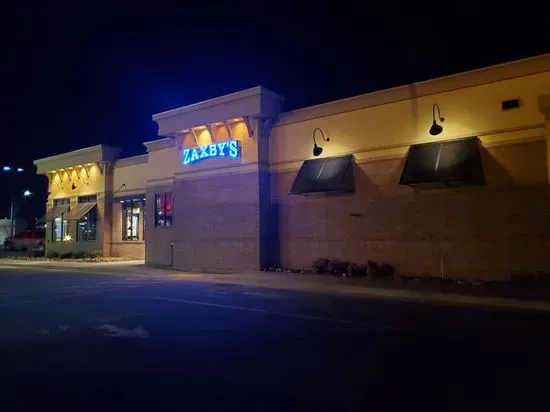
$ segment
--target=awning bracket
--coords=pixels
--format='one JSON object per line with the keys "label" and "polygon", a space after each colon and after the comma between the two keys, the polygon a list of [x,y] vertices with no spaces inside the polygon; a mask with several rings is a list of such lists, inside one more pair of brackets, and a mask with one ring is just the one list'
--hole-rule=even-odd
{"label": "awning bracket", "polygon": [[206,125],[206,129],[207,129],[210,135],[211,141],[213,143],[215,143],[216,140],[215,135],[213,129],[214,128],[210,125]]}
{"label": "awning bracket", "polygon": [[195,141],[196,146],[200,146],[199,145],[198,137],[194,129],[192,128],[191,127],[190,132],[192,135]]}
{"label": "awning bracket", "polygon": [[225,128],[227,131],[229,139],[233,139],[233,136],[232,131],[228,122],[227,121],[223,121],[223,124]]}
{"label": "awning bracket", "polygon": [[254,131],[250,121],[250,118],[247,116],[243,118],[245,125],[246,125],[249,137],[251,137],[251,139],[254,135]]}

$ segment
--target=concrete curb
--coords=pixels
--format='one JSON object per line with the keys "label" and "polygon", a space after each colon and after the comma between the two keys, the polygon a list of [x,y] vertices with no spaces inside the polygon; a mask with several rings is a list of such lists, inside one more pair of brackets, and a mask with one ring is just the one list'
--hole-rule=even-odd
{"label": "concrete curb", "polygon": [[25,267],[46,268],[44,269],[53,268],[83,268],[107,266],[127,266],[144,265],[144,260],[132,260],[108,262],[77,262],[71,261],[67,262],[59,261],[47,261],[39,260],[35,261],[31,260],[7,259],[0,259],[0,267],[5,266],[18,266]]}
{"label": "concrete curb", "polygon": [[331,294],[341,294],[375,298],[386,300],[396,300],[420,303],[431,303],[440,305],[488,308],[498,310],[535,311],[550,312],[550,302],[542,301],[534,301],[494,297],[485,297],[469,295],[462,295],[449,293],[427,292],[374,287],[368,287],[361,285],[322,284],[290,282],[280,282],[274,283],[271,278],[268,282],[260,277],[264,274],[258,274],[255,280],[243,277],[234,279],[226,275],[211,275],[198,274],[192,277],[180,277],[189,281],[215,283],[230,283],[274,289]]}

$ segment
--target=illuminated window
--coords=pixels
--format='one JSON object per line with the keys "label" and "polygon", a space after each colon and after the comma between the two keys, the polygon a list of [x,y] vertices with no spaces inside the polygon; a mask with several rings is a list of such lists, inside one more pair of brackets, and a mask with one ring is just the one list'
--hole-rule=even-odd
{"label": "illuminated window", "polygon": [[163,193],[155,194],[155,227],[167,227],[172,226],[173,206],[173,198],[172,193],[168,192]]}
{"label": "illuminated window", "polygon": [[129,241],[143,239],[142,229],[140,226],[140,216],[142,215],[145,204],[145,200],[135,199],[122,201],[122,240]]}
{"label": "illuminated window", "polygon": [[[69,211],[68,207],[64,212],[54,218],[52,222],[52,241],[56,242],[59,241],[63,241],[65,237],[69,234],[69,224],[68,215]],[[65,198],[63,199],[54,199],[54,208],[57,206],[67,206],[71,203],[69,198]]]}
{"label": "illuminated window", "polygon": [[90,196],[83,196],[78,198],[79,207],[82,208],[83,215],[78,217],[77,226],[77,241],[95,241],[97,232],[97,198],[94,194]]}

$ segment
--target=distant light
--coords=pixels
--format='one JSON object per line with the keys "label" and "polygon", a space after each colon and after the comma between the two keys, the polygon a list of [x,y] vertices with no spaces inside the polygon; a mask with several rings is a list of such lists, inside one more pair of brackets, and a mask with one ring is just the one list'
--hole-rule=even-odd
{"label": "distant light", "polygon": [[19,167],[19,168],[16,169],[17,172],[23,172],[24,170],[24,169]]}
{"label": "distant light", "polygon": [[8,172],[6,171],[10,171],[12,170],[10,166],[3,166],[3,171]]}
{"label": "distant light", "polygon": [[32,192],[29,190],[25,190],[23,194],[24,197],[27,197],[32,195]]}
{"label": "distant light", "polygon": [[63,240],[67,242],[71,241],[72,239],[71,235],[68,234],[64,236]]}

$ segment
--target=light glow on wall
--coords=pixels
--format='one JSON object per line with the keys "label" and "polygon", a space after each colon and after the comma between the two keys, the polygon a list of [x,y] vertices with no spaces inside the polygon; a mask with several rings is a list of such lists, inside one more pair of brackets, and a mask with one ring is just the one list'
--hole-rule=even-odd
{"label": "light glow on wall", "polygon": [[187,148],[182,150],[183,165],[189,165],[208,158],[220,157],[239,158],[241,154],[241,148],[238,140],[231,140],[230,141],[220,142],[208,145],[200,146],[196,148]]}

